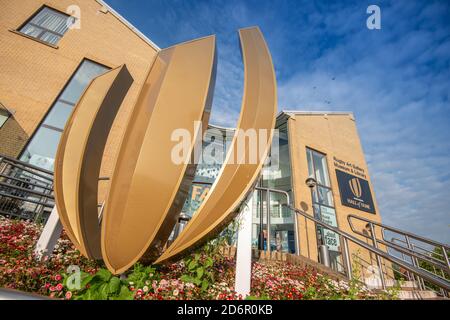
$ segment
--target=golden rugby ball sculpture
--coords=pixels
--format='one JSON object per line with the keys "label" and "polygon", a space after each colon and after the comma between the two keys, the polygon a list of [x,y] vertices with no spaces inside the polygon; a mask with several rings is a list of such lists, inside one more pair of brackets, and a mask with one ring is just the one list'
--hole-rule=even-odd
{"label": "golden rugby ball sculpture", "polygon": [[[181,128],[189,131],[193,142],[204,135],[201,128],[206,128],[209,121],[216,71],[216,49],[215,36],[210,36],[179,44],[159,51],[148,73],[137,100],[132,110],[120,145],[106,198],[100,211],[98,204],[98,183],[103,154],[109,133],[121,104],[134,81],[125,64],[99,76],[92,81],[78,102],[66,125],[59,144],[55,164],[55,196],[58,213],[67,235],[82,254],[91,259],[102,259],[113,274],[123,273],[139,260],[148,263],[160,263],[180,257],[191,249],[200,245],[218,233],[235,215],[256,181],[270,148],[277,109],[276,79],[271,57],[263,35],[257,27],[239,29],[239,35],[244,68],[244,86],[241,110],[236,130],[218,176],[204,200],[184,229],[171,244],[167,246],[167,241],[176,223],[193,181],[196,165],[189,160],[179,164],[171,160],[171,152],[175,143],[170,139],[173,131]],[[270,133],[258,143],[260,157],[256,163],[247,163],[239,158],[248,157],[250,150],[246,144],[244,152],[237,152],[237,135],[240,130],[266,130]],[[194,156],[194,142],[187,156],[188,160]],[[200,122],[203,126],[193,126]]]}

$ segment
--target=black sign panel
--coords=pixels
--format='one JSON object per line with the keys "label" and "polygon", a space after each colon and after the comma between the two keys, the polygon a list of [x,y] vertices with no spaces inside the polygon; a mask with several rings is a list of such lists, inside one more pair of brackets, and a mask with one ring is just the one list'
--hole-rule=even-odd
{"label": "black sign panel", "polygon": [[341,199],[341,203],[346,206],[365,211],[370,213],[375,214],[375,210],[372,196],[368,181],[359,177],[355,176],[339,170],[336,170],[336,172],[340,193]]}

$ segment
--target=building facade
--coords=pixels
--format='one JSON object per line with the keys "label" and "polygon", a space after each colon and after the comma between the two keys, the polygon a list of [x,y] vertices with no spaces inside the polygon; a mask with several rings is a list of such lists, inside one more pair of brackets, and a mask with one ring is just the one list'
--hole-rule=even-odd
{"label": "building facade", "polygon": [[[366,161],[357,130],[355,119],[352,113],[284,111],[278,115],[272,149],[271,160],[263,168],[258,184],[261,189],[270,188],[288,193],[291,205],[324,222],[352,234],[348,219],[351,214],[377,222],[381,221]],[[252,229],[252,249],[282,253],[299,254],[315,261],[320,261],[318,247],[325,245],[328,249],[332,268],[340,272],[344,272],[344,266],[342,240],[338,234],[319,226],[305,218],[296,217],[294,213],[286,207],[286,196],[281,193],[268,193],[263,190],[257,190],[251,195]],[[220,163],[198,164],[194,182],[182,212],[187,217],[191,217],[206,196],[221,167]],[[212,127],[203,143],[205,149],[211,140],[220,143],[226,155],[228,137],[232,136],[234,129]],[[349,243],[351,253],[359,257],[354,257],[365,268],[376,263],[371,255],[355,245]],[[318,183],[312,188],[306,184],[306,180],[311,177]],[[354,222],[354,226],[363,233],[366,225]],[[368,239],[360,237],[363,241]]]}
{"label": "building facade", "polygon": [[[110,69],[126,64],[134,80],[117,116],[108,140],[102,166],[101,176],[110,176],[121,138],[129,116],[159,48],[103,2],[98,0],[32,0],[22,1],[0,0],[0,154],[52,171],[58,142],[67,120],[86,87],[92,79]],[[278,134],[274,138],[279,151],[277,164],[270,163],[262,170],[259,187],[281,190],[289,193],[292,205],[329,224],[350,232],[347,216],[353,214],[376,221],[381,221],[363,150],[359,138],[354,117],[351,113],[323,113],[284,111],[277,117]],[[341,239],[334,232],[317,226],[312,222],[297,217],[283,205],[287,200],[280,194],[272,194],[268,197],[263,191],[255,191],[252,212],[252,247],[279,252],[303,255],[315,261],[319,260],[318,246],[328,246],[333,267],[340,272],[343,264]],[[198,165],[196,177],[183,209],[183,214],[188,218],[193,215],[220,171],[220,162]],[[227,150],[227,140],[232,129],[211,126],[222,139],[224,155]],[[313,188],[307,187],[305,180],[312,177],[318,184]],[[373,257],[363,253],[363,259],[370,265]],[[217,143],[220,140],[210,139],[204,144]],[[78,14],[75,18],[67,14],[75,10]]]}
{"label": "building facade", "polygon": [[[1,113],[6,120],[0,128],[0,153],[47,169],[52,170],[57,146],[62,130],[74,106],[91,80],[107,70],[126,64],[134,80],[122,106],[110,135],[107,147],[102,175],[108,176],[112,169],[113,157],[116,151],[131,109],[135,102],[158,49],[153,43],[140,33],[124,19],[101,1],[89,0],[80,1],[64,0],[32,0],[22,1],[0,0],[0,93]],[[69,13],[77,16],[76,21],[72,21]]]}
{"label": "building facade", "polygon": [[[289,192],[293,206],[347,233],[352,233],[348,219],[349,214],[380,222],[381,219],[363,150],[359,137],[354,116],[350,113],[285,111],[278,116],[277,126],[280,131],[280,159],[279,172],[269,172],[267,179],[263,179],[263,183],[271,188],[280,189]],[[297,253],[316,261],[319,260],[318,246],[325,245],[329,248],[332,268],[342,272],[344,263],[342,255],[343,245],[342,240],[336,233],[318,226],[313,222],[303,218],[295,219],[287,213],[279,213],[288,217],[291,230],[296,230],[296,237],[291,236],[287,239],[283,234],[278,235],[277,230],[287,228],[283,225],[271,225],[271,248],[279,248],[278,239],[288,245],[288,251],[292,251],[292,237],[297,239]],[[281,200],[271,197],[271,215],[277,215]],[[373,257],[363,250],[358,257],[364,260],[366,265],[374,264]],[[315,187],[308,186],[306,180],[311,177],[317,182]],[[350,252],[355,253],[359,249],[350,243]],[[355,227],[363,231],[366,225],[355,223]]]}

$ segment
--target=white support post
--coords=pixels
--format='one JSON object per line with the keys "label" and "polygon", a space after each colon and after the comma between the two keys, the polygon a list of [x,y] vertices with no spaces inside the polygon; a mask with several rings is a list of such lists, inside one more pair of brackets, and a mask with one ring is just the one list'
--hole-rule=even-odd
{"label": "white support post", "polygon": [[236,262],[235,288],[236,294],[241,294],[244,298],[250,294],[251,278],[252,243],[252,213],[255,201],[255,193],[252,194],[241,213],[240,227],[239,227],[237,243]]}
{"label": "white support post", "polygon": [[63,228],[59,218],[59,216],[55,205],[53,209],[36,245],[34,252],[37,259],[42,260],[46,256],[51,255],[58,240],[61,235]]}

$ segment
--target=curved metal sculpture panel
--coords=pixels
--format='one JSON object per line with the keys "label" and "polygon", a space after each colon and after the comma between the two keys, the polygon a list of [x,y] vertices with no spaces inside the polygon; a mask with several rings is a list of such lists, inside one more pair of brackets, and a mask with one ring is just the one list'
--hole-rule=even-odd
{"label": "curved metal sculpture panel", "polygon": [[[106,140],[119,107],[133,80],[124,66],[113,70],[93,80],[77,105],[65,129],[59,145],[55,167],[55,197],[60,218],[70,238],[81,253],[90,258],[97,259],[102,258],[110,271],[116,274],[124,272],[139,260],[146,262],[163,262],[171,259],[202,243],[222,228],[234,215],[236,209],[245,198],[260,172],[271,145],[277,107],[276,82],[271,56],[259,28],[247,28],[239,31],[245,74],[242,107],[237,129],[223,166],[216,181],[191,221],[174,242],[163,252],[190,189],[196,168],[195,147],[203,135],[201,128],[206,128],[209,120],[216,69],[215,37],[211,36],[181,44],[159,51],[144,83],[127,125],[121,144],[103,209],[100,224],[97,203],[99,171]],[[240,134],[249,130],[266,131],[266,135],[259,135],[257,162],[248,161],[254,148],[247,143],[240,145]],[[174,161],[174,134],[181,129],[190,139],[190,144],[183,154],[181,163]]]}
{"label": "curved metal sculpture panel", "polygon": [[54,188],[56,203],[60,219],[70,239],[81,253],[90,258],[95,259],[101,259],[100,232],[97,203],[99,174],[103,153],[108,135],[114,119],[125,96],[133,81],[126,67],[126,65],[112,70],[94,79],[85,91],[69,119],[66,125],[59,144],[55,162]]}
{"label": "curved metal sculpture panel", "polygon": [[[200,244],[211,236],[233,217],[232,213],[246,196],[258,176],[271,144],[277,109],[277,100],[275,75],[270,54],[259,28],[249,28],[239,30],[245,72],[244,77],[244,92],[240,117],[235,135],[225,162],[216,180],[206,198],[182,232],[156,262],[161,262],[177,256],[189,249]],[[245,144],[245,152],[238,152],[238,135],[248,130],[255,130],[259,132],[264,129],[270,132],[263,141],[258,141],[259,148],[258,152],[259,158],[257,162],[253,164],[249,163],[249,143]]]}
{"label": "curved metal sculpture panel", "polygon": [[[207,124],[210,114],[212,90],[215,77],[215,37],[212,36],[185,43],[163,50],[158,54],[134,109],[123,139],[112,178],[110,190],[104,207],[102,227],[102,251],[104,262],[115,273],[122,273],[141,258],[153,260],[158,256],[172,231],[187,195],[195,172],[195,165],[189,164],[194,144],[200,134],[200,126],[194,127],[194,123],[201,121]],[[186,130],[193,139],[184,163],[178,165],[172,158],[172,151],[174,143],[171,139],[172,134],[179,129]]]}

